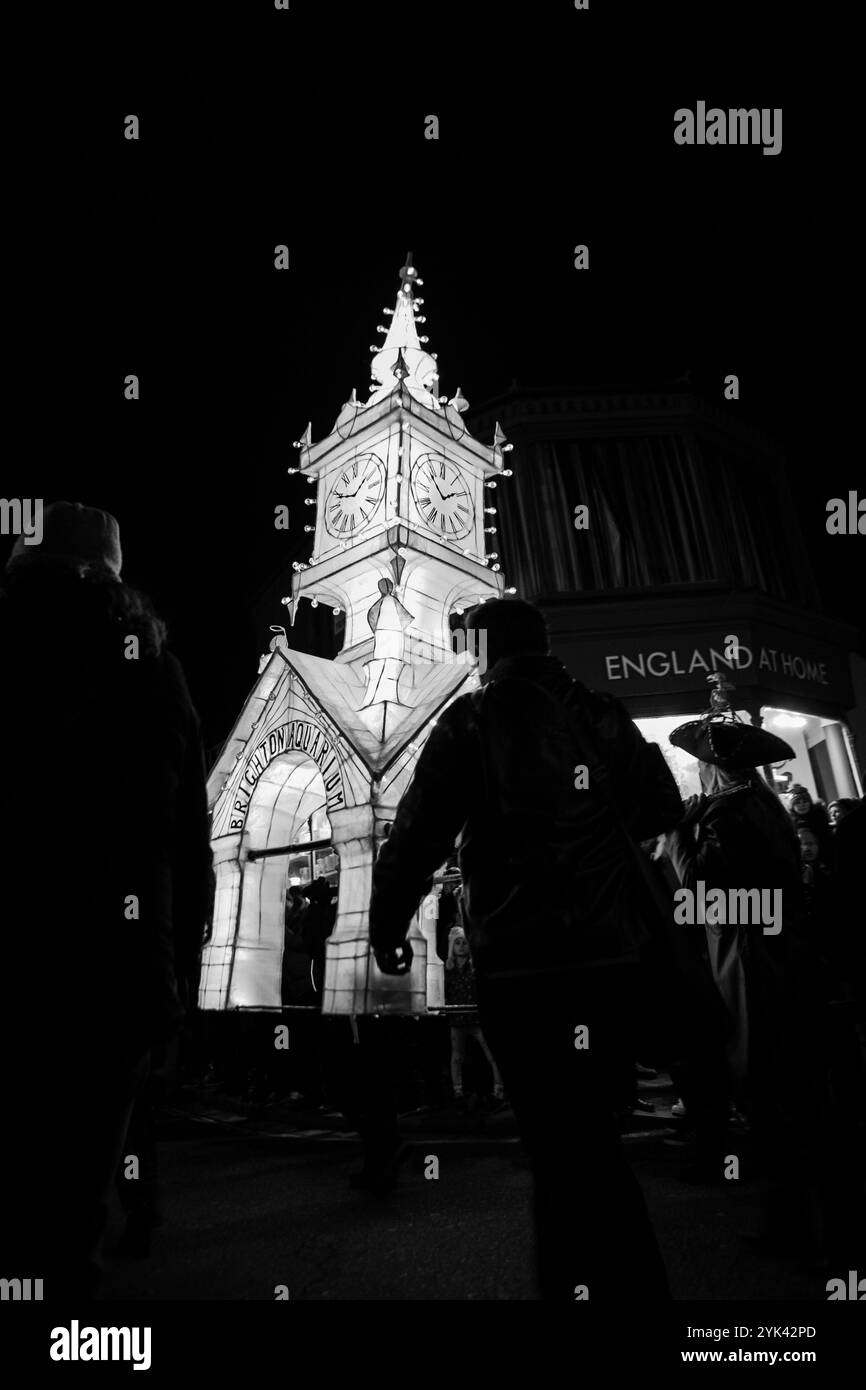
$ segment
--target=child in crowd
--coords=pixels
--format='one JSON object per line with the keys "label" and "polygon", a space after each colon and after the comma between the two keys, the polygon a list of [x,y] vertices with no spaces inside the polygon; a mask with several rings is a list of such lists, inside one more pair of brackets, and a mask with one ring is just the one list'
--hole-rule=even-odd
{"label": "child in crowd", "polygon": [[448,953],[445,965],[445,1006],[466,1006],[450,1016],[451,1028],[451,1074],[455,1100],[463,1101],[463,1068],[468,1037],[474,1038],[482,1050],[492,1070],[494,1082],[494,1098],[500,1102],[505,1097],[502,1078],[478,1022],[475,989],[475,974],[471,959],[469,944],[462,925],[455,925],[449,932]]}

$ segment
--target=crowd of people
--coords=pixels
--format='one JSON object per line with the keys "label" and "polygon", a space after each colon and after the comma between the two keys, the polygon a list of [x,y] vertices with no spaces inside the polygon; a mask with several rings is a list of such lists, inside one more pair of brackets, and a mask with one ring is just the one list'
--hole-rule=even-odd
{"label": "crowd of people", "polygon": [[[626,1299],[636,1273],[650,1297],[666,1297],[666,1276],[640,1191],[624,1158],[616,1120],[634,1092],[636,1059],[655,1061],[674,1076],[693,1139],[683,1177],[705,1183],[755,1177],[763,1187],[764,1226],[755,1236],[774,1251],[845,1265],[864,1244],[864,954],[853,872],[864,841],[864,804],[835,803],[833,822],[799,785],[793,788],[789,813],[760,770],[795,757],[789,744],[733,714],[724,681],[714,678],[708,711],[672,732],[671,742],[697,758],[702,791],[683,804],[660,750],[644,741],[617,701],[587,690],[550,655],[543,618],[528,604],[491,602],[470,615],[487,633],[489,662],[480,692],[453,702],[427,742],[374,870],[370,936],[381,968],[399,973],[412,965],[405,924],[429,869],[457,839],[482,1030],[502,1078],[534,1171],[539,1282],[543,1297],[568,1300],[584,1279],[593,1297]],[[695,898],[716,893],[732,901],[780,900],[780,919],[765,931],[762,919],[700,916],[681,926],[672,905],[683,888]],[[588,768],[589,796],[575,795],[571,769]]]}
{"label": "crowd of people", "polygon": [[[122,583],[119,530],[108,514],[60,502],[44,510],[42,544],[35,551],[16,543],[0,595],[0,645],[10,678],[0,690],[5,728],[23,732],[9,745],[0,837],[16,873],[7,877],[5,1055],[18,1057],[7,1098],[18,1127],[2,1153],[4,1255],[8,1269],[38,1270],[50,1299],[97,1294],[108,1198],[116,1181],[126,1202],[128,1251],[144,1255],[160,1212],[155,1123],[167,1062],[184,1021],[189,1065],[263,1099],[276,1093],[340,1111],[359,1129],[365,1152],[354,1186],[383,1195],[393,1187],[402,1153],[394,1086],[396,1058],[405,1085],[413,1069],[434,1100],[449,1077],[452,1101],[465,1102],[467,1068],[480,1067],[494,1104],[511,1104],[532,1172],[539,1289],[543,1298],[571,1302],[578,1287],[595,1300],[666,1299],[668,1280],[646,1205],[621,1143],[620,1116],[635,1101],[637,1059],[671,1070],[693,1141],[685,1176],[707,1182],[727,1181],[732,1157],[765,1186],[766,1242],[848,1267],[863,1236],[865,937],[858,927],[865,802],[835,801],[827,810],[798,784],[784,806],[759,769],[793,756],[780,738],[737,720],[718,681],[706,714],[676,729],[670,740],[698,759],[702,792],[684,804],[660,748],[646,742],[618,700],[586,689],[551,654],[542,613],[517,599],[484,603],[467,621],[487,634],[488,663],[478,690],[454,700],[434,725],[374,866],[369,938],[380,971],[400,976],[412,967],[409,925],[442,866],[458,856],[438,895],[437,949],[444,967],[445,1013],[436,1028],[416,1027],[416,1047],[405,1048],[405,1019],[322,1018],[325,952],[336,914],[333,886],[323,878],[287,889],[281,1000],[291,1012],[292,1048],[273,1047],[273,1017],[196,1016],[195,995],[202,930],[214,897],[201,736],[182,673],[148,600]],[[738,921],[678,926],[671,907],[676,889],[780,891],[785,908],[779,932]],[[121,1181],[123,1154],[132,1143],[143,1168],[134,1194]]]}

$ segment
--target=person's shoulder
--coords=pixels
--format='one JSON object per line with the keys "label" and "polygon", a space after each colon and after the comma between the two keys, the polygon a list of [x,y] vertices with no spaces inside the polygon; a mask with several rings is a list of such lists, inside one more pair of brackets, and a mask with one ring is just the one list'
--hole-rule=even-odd
{"label": "person's shoulder", "polygon": [[578,711],[587,722],[602,736],[612,737],[620,732],[624,727],[635,728],[632,718],[623,704],[618,698],[609,692],[596,690],[588,687],[576,678],[572,678],[567,700],[569,707]]}
{"label": "person's shoulder", "polygon": [[477,689],[458,695],[437,718],[437,725],[444,731],[455,733],[470,729],[476,724],[485,693],[484,689]]}
{"label": "person's shoulder", "polygon": [[142,667],[146,669],[151,683],[174,705],[195,717],[195,711],[185,672],[181,662],[169,648],[162,646],[158,652],[152,653],[142,662]]}
{"label": "person's shoulder", "polygon": [[163,647],[156,660],[161,666],[165,679],[190,706],[192,701],[184,669],[180,661],[170,649]]}
{"label": "person's shoulder", "polygon": [[702,804],[698,808],[695,817],[695,824],[702,833],[719,826],[728,827],[741,820],[750,808],[743,798],[742,789],[734,792],[704,796]]}

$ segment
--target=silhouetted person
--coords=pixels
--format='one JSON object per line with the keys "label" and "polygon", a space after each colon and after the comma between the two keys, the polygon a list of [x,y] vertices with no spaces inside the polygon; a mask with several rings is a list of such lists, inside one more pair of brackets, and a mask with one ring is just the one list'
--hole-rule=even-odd
{"label": "silhouetted person", "polygon": [[332,901],[335,892],[324,876],[320,876],[303,890],[309,905],[308,911],[299,929],[302,943],[312,962],[312,977],[320,1007],[324,980],[327,941],[333,930],[336,919],[336,902]]}
{"label": "silhouetted person", "polygon": [[4,1273],[42,1276],[46,1299],[89,1297],[98,1289],[100,1245],[111,1185],[121,1154],[130,1108],[147,1070],[149,1049],[173,1037],[183,1016],[174,977],[176,948],[185,961],[197,953],[207,913],[210,854],[200,730],[180,666],[164,647],[165,631],[146,598],[120,581],[121,553],[117,522],[104,512],[62,502],[44,509],[42,544],[16,542],[0,594],[0,700],[7,793],[0,804],[4,938],[3,1054],[8,1068],[4,1100],[16,1123],[2,1150]]}
{"label": "silhouetted person", "polygon": [[[570,1301],[581,1284],[593,1300],[666,1297],[666,1278],[640,1189],[624,1157],[615,1115],[621,1097],[630,1086],[633,1060],[622,1040],[642,932],[632,897],[631,852],[619,818],[642,840],[671,827],[682,813],[679,792],[659,750],[646,743],[617,700],[585,689],[550,653],[542,613],[521,601],[493,600],[472,611],[466,628],[486,632],[488,667],[481,675],[482,690],[459,697],[437,718],[374,869],[370,918],[372,945],[381,970],[403,974],[412,960],[406,932],[426,879],[447,857],[457,837],[481,1026],[499,1067],[533,1168],[539,1271],[542,1297]],[[588,768],[588,782],[575,771],[580,764]]]}
{"label": "silhouetted person", "polygon": [[[708,1176],[723,1180],[730,1089],[751,1118],[759,1152],[770,1178],[766,1234],[768,1242],[808,1237],[819,1195],[818,1153],[804,1161],[809,1135],[801,1139],[802,1105],[807,1105],[813,1134],[821,1126],[822,1058],[826,1032],[815,959],[810,952],[801,881],[800,850],[793,821],[756,768],[794,757],[793,749],[773,733],[740,721],[727,709],[684,724],[670,734],[671,742],[699,759],[702,795],[689,800],[683,820],[667,840],[668,853],[685,890],[722,891],[725,904],[723,920],[682,926],[681,931],[705,932],[712,974],[732,1024],[727,1046],[729,1088],[717,1097],[715,1124],[706,1124],[698,1159]],[[763,911],[764,893],[774,920],[751,921],[751,912],[737,912],[735,922],[727,919],[732,890],[755,891]],[[812,1033],[803,1046],[804,1020]]]}
{"label": "silhouetted person", "polygon": [[494,1058],[480,1028],[478,1020],[474,969],[472,965],[469,943],[461,924],[452,928],[445,968],[444,992],[446,1006],[456,1006],[459,1010],[448,1014],[451,1038],[451,1055],[450,1066],[453,1094],[459,1106],[464,1100],[463,1074],[467,1042],[470,1037],[477,1042],[491,1068],[494,1086],[494,1099],[503,1100],[503,1083]]}

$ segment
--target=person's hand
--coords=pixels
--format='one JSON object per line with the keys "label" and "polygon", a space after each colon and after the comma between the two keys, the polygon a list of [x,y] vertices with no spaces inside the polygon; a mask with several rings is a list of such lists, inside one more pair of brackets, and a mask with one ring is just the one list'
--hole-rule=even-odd
{"label": "person's hand", "polygon": [[696,820],[702,810],[705,799],[701,793],[688,797],[684,804],[685,809],[680,824],[690,824]]}
{"label": "person's hand", "polygon": [[381,973],[401,976],[406,974],[410,971],[414,953],[408,940],[397,947],[374,949],[374,956],[378,967]]}

